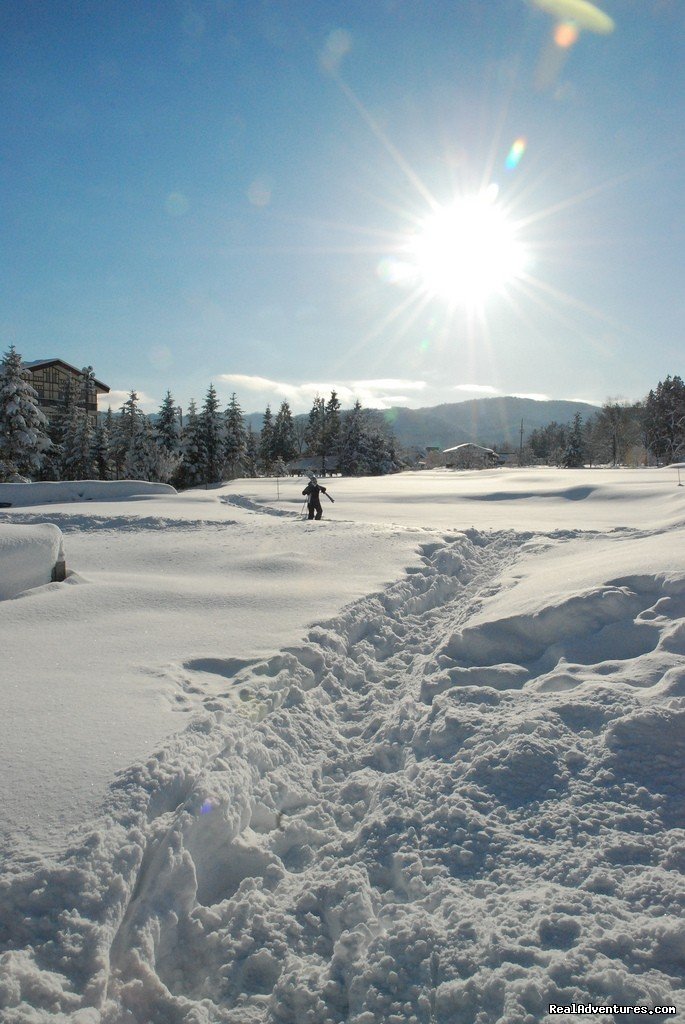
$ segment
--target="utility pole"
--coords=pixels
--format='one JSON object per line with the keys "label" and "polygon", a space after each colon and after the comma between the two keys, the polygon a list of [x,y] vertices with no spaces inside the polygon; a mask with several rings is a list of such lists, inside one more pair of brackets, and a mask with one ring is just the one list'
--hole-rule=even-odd
{"label": "utility pole", "polygon": [[523,438],[524,422],[522,418],[520,426],[520,435],[519,458],[519,466],[522,467],[523,455]]}

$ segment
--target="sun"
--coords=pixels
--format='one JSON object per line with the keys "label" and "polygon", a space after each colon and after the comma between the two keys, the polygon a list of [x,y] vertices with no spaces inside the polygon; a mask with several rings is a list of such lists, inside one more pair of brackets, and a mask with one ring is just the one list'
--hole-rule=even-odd
{"label": "sun", "polygon": [[421,289],[431,296],[438,297],[453,305],[480,305],[490,296],[500,292],[522,275],[528,262],[528,252],[518,237],[515,224],[498,201],[496,187],[491,187],[480,192],[460,197],[449,206],[437,208],[420,225],[408,244],[408,257],[415,269]]}

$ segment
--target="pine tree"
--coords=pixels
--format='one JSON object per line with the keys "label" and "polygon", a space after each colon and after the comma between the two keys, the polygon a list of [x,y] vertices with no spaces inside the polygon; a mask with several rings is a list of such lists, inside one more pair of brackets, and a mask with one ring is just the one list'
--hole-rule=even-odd
{"label": "pine tree", "polygon": [[274,445],[274,428],[272,412],[268,404],[264,414],[262,427],[259,440],[259,461],[262,468],[266,474],[270,474],[275,460]]}
{"label": "pine tree", "polygon": [[[105,423],[100,423],[96,428],[93,435],[91,454],[96,476],[98,480],[107,480],[111,479],[114,471],[113,462],[110,453],[109,436],[106,418]],[[108,416],[111,423],[111,406],[108,411]]]}
{"label": "pine tree", "polygon": [[311,455],[315,455],[321,457],[321,475],[325,475],[326,435],[326,411],[324,399],[320,396],[316,396],[309,414],[306,436],[309,451]]}
{"label": "pine tree", "polygon": [[245,453],[245,471],[248,477],[252,478],[256,478],[258,474],[259,454],[259,444],[257,436],[250,425],[246,434]]}
{"label": "pine tree", "polygon": [[97,392],[93,367],[89,366],[82,368],[81,375],[79,401],[85,415],[89,414],[88,405],[97,405]]}
{"label": "pine tree", "polygon": [[154,441],[151,424],[139,409],[134,421],[135,427],[131,435],[124,462],[124,475],[126,479],[141,480],[152,480],[153,445]]}
{"label": "pine tree", "polygon": [[338,452],[340,438],[341,421],[340,408],[341,410],[340,402],[334,389],[325,407],[324,438],[326,454],[331,455]]}
{"label": "pine tree", "polygon": [[59,451],[58,457],[59,473],[59,480],[72,480],[80,478],[77,471],[80,443],[78,435],[81,421],[85,414],[82,404],[82,389],[73,377],[69,376],[61,394],[62,407],[56,418],[56,441]]}
{"label": "pine tree", "polygon": [[150,422],[140,408],[137,393],[132,390],[121,408],[118,420],[114,428],[112,450],[118,473],[126,479],[136,479],[149,480],[158,479],[156,466],[158,451]]}
{"label": "pine tree", "polygon": [[132,389],[127,399],[121,406],[118,417],[114,424],[113,434],[111,440],[117,466],[123,467],[127,452],[133,443],[138,429],[138,420],[141,414],[137,393]]}
{"label": "pine tree", "polygon": [[126,442],[121,438],[119,418],[115,418],[112,408],[109,405],[105,418],[105,429],[108,441],[108,454],[112,469],[112,474],[114,478],[118,480],[123,476],[126,451]]}
{"label": "pine tree", "polygon": [[205,485],[221,480],[224,458],[221,416],[219,410],[219,402],[214,385],[210,384],[199,418],[203,449],[203,474]]}
{"label": "pine tree", "polygon": [[224,414],[225,425],[224,458],[229,478],[235,478],[243,473],[246,455],[246,444],[247,438],[244,423],[243,413],[234,392]]}
{"label": "pine tree", "polygon": [[69,433],[65,439],[65,446],[62,453],[63,479],[70,480],[82,480],[95,478],[98,473],[93,451],[94,433],[90,417],[78,408],[72,422],[73,428],[73,433]]}
{"label": "pine tree", "polygon": [[168,389],[166,395],[160,407],[159,413],[155,427],[155,433],[158,443],[167,453],[175,455],[179,453],[180,445],[178,414],[178,409],[169,390]]}
{"label": "pine tree", "polygon": [[338,467],[341,473],[353,476],[362,475],[368,471],[368,452],[365,443],[366,439],[364,431],[364,416],[361,404],[357,399],[352,410],[345,413],[342,419],[340,435]]}
{"label": "pine tree", "polygon": [[204,472],[205,458],[200,420],[195,401],[191,400],[188,407],[181,445],[183,461],[180,469],[179,482],[182,487],[192,487],[204,482]]}
{"label": "pine tree", "polygon": [[340,404],[336,392],[332,390],[328,403],[320,395],[315,398],[309,417],[306,433],[306,437],[310,453],[321,458],[321,476],[326,474],[326,458],[339,450],[341,425]]}
{"label": "pine tree", "polygon": [[38,396],[31,384],[31,373],[23,366],[21,357],[12,345],[4,356],[0,368],[0,480],[12,481],[17,478],[37,476],[45,454],[49,449],[51,443],[47,433],[47,420],[38,405]]}
{"label": "pine tree", "polygon": [[582,422],[580,413],[576,413],[573,422],[569,436],[567,446],[561,458],[561,464],[566,468],[580,468],[584,465],[585,457],[582,430]]}
{"label": "pine tree", "polygon": [[141,412],[137,420],[136,429],[125,457],[124,472],[127,479],[133,479],[167,483],[177,470],[180,462],[180,456],[167,450],[158,443],[153,426],[148,417]]}
{"label": "pine tree", "polygon": [[655,389],[650,391],[645,403],[644,418],[645,444],[656,459],[657,463],[678,461],[685,452],[685,384],[679,376],[672,377],[668,375],[664,381],[660,381]]}
{"label": "pine tree", "polygon": [[548,465],[559,465],[568,443],[569,427],[553,421],[544,427],[534,429],[527,440],[537,461],[544,462]]}
{"label": "pine tree", "polygon": [[298,450],[293,417],[288,401],[283,401],[277,414],[274,423],[273,448],[275,457],[285,465],[297,456]]}

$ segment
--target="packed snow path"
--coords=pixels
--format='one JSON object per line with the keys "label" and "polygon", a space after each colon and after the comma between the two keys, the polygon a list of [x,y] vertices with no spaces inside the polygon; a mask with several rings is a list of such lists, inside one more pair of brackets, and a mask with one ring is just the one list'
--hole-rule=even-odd
{"label": "packed snow path", "polygon": [[611,537],[470,532],[449,534],[424,547],[422,563],[401,580],[310,630],[304,642],[262,662],[192,658],[177,666],[178,682],[204,703],[205,714],[156,756],[119,778],[106,822],[54,869],[18,871],[1,893],[6,925],[25,920],[25,945],[4,933],[0,1003],[9,1024],[49,1020],[66,1013],[75,1024],[340,1024],[465,1024],[545,1021],[548,1003],[685,1004],[682,870],[685,862],[681,784],[685,758],[685,581],[681,573],[625,573],[531,609],[496,603],[518,589],[521,560],[541,558],[552,548],[557,567],[589,545],[623,565],[621,547],[637,542],[629,532]]}

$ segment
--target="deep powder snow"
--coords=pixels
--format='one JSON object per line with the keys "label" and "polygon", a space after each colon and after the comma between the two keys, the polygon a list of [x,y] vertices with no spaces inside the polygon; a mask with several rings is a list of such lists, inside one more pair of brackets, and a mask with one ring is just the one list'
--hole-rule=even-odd
{"label": "deep powder snow", "polygon": [[[301,640],[262,660],[209,655],[185,661],[185,685],[194,710],[187,729],[114,781],[99,818],[60,856],[12,859],[0,887],[0,1006],[8,1024],[63,1020],[84,1024],[263,1024],[470,1024],[551,1021],[549,1003],[684,1005],[685,929],[683,918],[685,719],[685,572],[681,522],[661,523],[652,530],[443,530],[421,540],[419,557],[397,581],[310,627]],[[258,508],[258,498],[238,495],[231,507]],[[275,530],[293,525],[269,516]]]}

